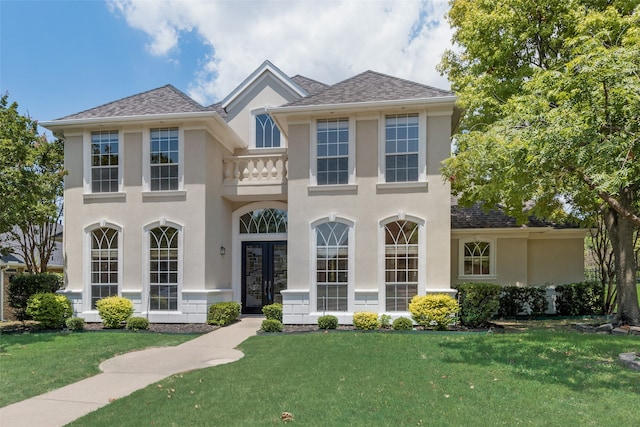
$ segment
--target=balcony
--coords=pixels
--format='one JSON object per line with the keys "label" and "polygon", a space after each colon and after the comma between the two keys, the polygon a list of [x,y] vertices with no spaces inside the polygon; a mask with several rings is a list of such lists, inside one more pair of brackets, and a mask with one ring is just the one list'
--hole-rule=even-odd
{"label": "balcony", "polygon": [[287,200],[287,165],[288,159],[286,149],[278,149],[263,153],[234,156],[224,158],[223,196],[228,199],[234,201]]}

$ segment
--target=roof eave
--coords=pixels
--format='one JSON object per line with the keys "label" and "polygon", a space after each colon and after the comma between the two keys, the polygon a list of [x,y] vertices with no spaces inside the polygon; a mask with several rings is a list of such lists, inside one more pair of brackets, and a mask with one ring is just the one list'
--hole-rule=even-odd
{"label": "roof eave", "polygon": [[424,98],[417,98],[393,100],[373,101],[346,103],[326,104],[291,106],[269,108],[268,112],[273,115],[284,115],[306,113],[319,113],[335,111],[344,111],[382,109],[398,107],[435,106],[445,106],[450,104],[452,110],[457,99],[456,95]]}

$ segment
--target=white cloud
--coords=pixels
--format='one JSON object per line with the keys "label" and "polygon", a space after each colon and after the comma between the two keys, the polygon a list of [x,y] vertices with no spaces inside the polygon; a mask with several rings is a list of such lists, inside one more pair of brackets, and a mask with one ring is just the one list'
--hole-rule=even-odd
{"label": "white cloud", "polygon": [[111,11],[121,13],[131,27],[144,31],[151,38],[147,48],[152,55],[169,55],[180,46],[180,33],[196,31],[211,49],[209,56],[200,59],[201,68],[194,71],[194,77],[189,90],[191,96],[205,104],[220,100],[267,58],[289,75],[300,74],[328,84],[334,83],[369,69],[447,89],[450,85],[435,69],[443,50],[450,47],[451,31],[444,18],[448,5],[447,0],[405,1],[383,0],[328,0],[322,1],[258,0],[215,1],[197,0],[111,0]]}

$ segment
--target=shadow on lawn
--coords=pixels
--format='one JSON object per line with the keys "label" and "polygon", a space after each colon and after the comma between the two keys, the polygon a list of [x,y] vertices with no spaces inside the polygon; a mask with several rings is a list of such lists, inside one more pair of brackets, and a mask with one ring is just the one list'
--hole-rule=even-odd
{"label": "shadow on lawn", "polygon": [[630,337],[614,338],[610,336],[590,335],[539,331],[530,333],[499,335],[481,335],[467,337],[463,340],[450,340],[440,343],[441,347],[449,350],[443,360],[449,363],[458,363],[481,366],[499,365],[510,368],[514,375],[525,380],[556,384],[561,384],[571,389],[596,395],[611,390],[623,391],[640,394],[640,374],[625,368],[618,362],[618,353],[640,351],[640,340]]}

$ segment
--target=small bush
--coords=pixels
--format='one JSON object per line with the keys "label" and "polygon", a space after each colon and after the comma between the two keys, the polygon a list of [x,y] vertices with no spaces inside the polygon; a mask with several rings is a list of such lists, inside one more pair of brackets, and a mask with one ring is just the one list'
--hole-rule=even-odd
{"label": "small bush", "polygon": [[504,317],[512,317],[522,313],[526,313],[534,316],[544,314],[547,308],[546,289],[541,287],[528,286],[524,287],[518,286],[502,286],[499,302],[500,304],[498,312],[499,316]]}
{"label": "small bush", "polygon": [[380,327],[385,329],[390,327],[391,325],[391,321],[392,317],[390,315],[386,314],[382,314],[381,316],[380,314]]}
{"label": "small bush", "polygon": [[404,317],[400,317],[400,318],[395,319],[392,326],[393,330],[412,330],[413,328],[413,324],[412,320]]}
{"label": "small bush", "polygon": [[283,324],[278,320],[272,319],[266,319],[262,321],[261,326],[262,331],[271,333],[274,332],[282,332],[283,328]]}
{"label": "small bush", "polygon": [[336,316],[330,315],[325,315],[318,318],[318,328],[321,329],[336,329],[338,325],[338,319]]}
{"label": "small bush", "polygon": [[353,316],[353,322],[355,329],[364,330],[375,330],[380,328],[380,322],[378,318],[378,314],[371,312],[356,312]]}
{"label": "small bush", "polygon": [[36,321],[40,322],[44,328],[59,329],[65,325],[65,320],[73,315],[72,305],[66,296],[52,293],[39,293],[33,295],[28,299],[26,313]]}
{"label": "small bush", "polygon": [[12,278],[8,287],[8,299],[9,305],[13,310],[17,320],[25,321],[32,318],[26,312],[28,299],[33,295],[39,293],[54,293],[62,287],[62,279],[61,275],[52,273],[41,273],[39,274],[21,274]]}
{"label": "small bush", "polygon": [[413,297],[409,305],[409,311],[411,312],[413,320],[418,324],[424,326],[433,326],[438,330],[445,330],[451,324],[455,322],[455,316],[458,312],[458,302],[452,297],[445,294],[430,294],[432,295],[417,296]]}
{"label": "small bush", "polygon": [[557,314],[570,316],[581,315],[598,315],[603,314],[604,298],[603,286],[596,282],[582,282],[563,285],[555,287],[556,293],[556,308]]}
{"label": "small bush", "polygon": [[266,317],[266,319],[275,320],[282,322],[283,310],[282,304],[278,303],[267,305],[262,308],[262,312]]}
{"label": "small bush", "polygon": [[240,315],[241,307],[239,303],[231,301],[232,302],[222,302],[211,305],[209,309],[207,323],[213,325],[226,326],[234,322],[238,317]]}
{"label": "small bush", "polygon": [[126,322],[126,329],[132,331],[145,330],[149,329],[149,320],[143,317],[130,317]]}
{"label": "small bush", "polygon": [[85,321],[83,318],[77,317],[71,317],[66,320],[65,324],[68,330],[80,332],[84,331],[85,327]]}
{"label": "small bush", "polygon": [[96,302],[96,306],[105,328],[120,328],[122,323],[131,317],[134,311],[132,302],[128,299],[117,296],[112,296],[101,299]]}
{"label": "small bush", "polygon": [[502,287],[496,284],[478,283],[464,283],[456,286],[458,293],[460,308],[460,320],[463,325],[471,327],[477,327],[486,325],[489,321],[497,312],[500,306],[500,294]]}

